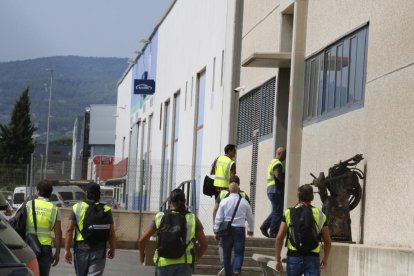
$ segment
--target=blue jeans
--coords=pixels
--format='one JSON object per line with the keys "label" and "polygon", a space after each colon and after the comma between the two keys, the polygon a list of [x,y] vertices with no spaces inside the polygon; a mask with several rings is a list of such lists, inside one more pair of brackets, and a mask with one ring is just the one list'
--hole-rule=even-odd
{"label": "blue jeans", "polygon": [[156,276],[191,276],[192,272],[192,268],[191,265],[187,264],[176,264],[174,265],[170,265],[156,268]]}
{"label": "blue jeans", "polygon": [[287,262],[287,276],[319,276],[320,274],[320,261],[319,256],[302,256],[298,257],[288,257]]}
{"label": "blue jeans", "polygon": [[[245,243],[246,235],[244,227],[231,227],[230,235],[221,237],[222,241],[223,251],[223,257],[225,273],[226,276],[230,276],[234,273],[240,273],[243,263],[244,257]],[[232,255],[232,251],[234,251],[234,255],[233,262],[231,260]]]}
{"label": "blue jeans", "polygon": [[272,207],[272,211],[263,223],[261,227],[262,228],[266,230],[269,230],[269,235],[272,236],[276,236],[281,222],[283,217],[284,196],[284,192],[276,189],[276,191],[271,193],[268,193],[267,195],[271,203]]}

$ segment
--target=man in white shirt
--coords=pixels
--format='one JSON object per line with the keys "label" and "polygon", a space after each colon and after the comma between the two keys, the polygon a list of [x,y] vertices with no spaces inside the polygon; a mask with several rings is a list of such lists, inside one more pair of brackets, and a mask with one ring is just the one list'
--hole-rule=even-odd
{"label": "man in white shirt", "polygon": [[[254,220],[251,208],[247,200],[242,197],[231,225],[231,235],[220,237],[217,232],[222,221],[231,221],[235,209],[238,201],[240,199],[238,183],[231,183],[229,186],[230,195],[221,201],[216,216],[214,226],[214,230],[217,240],[222,239],[225,276],[236,275],[240,275],[244,257],[246,233],[245,226],[246,219],[248,223],[248,227],[247,236],[253,236]],[[231,264],[231,256],[234,247],[234,257],[233,264]]]}

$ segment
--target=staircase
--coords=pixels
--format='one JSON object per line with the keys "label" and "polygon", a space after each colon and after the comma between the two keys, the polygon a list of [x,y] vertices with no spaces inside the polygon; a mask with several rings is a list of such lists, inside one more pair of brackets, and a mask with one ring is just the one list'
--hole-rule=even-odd
{"label": "staircase", "polygon": [[[260,268],[258,263],[251,258],[254,253],[259,254],[274,256],[274,252],[275,240],[267,238],[246,238],[245,249],[245,255],[242,270],[242,274],[252,276],[261,276],[264,274]],[[208,243],[209,245],[207,251],[201,259],[196,265],[194,274],[201,275],[217,275],[221,268],[218,250],[218,241],[214,240],[214,236],[207,236]]]}

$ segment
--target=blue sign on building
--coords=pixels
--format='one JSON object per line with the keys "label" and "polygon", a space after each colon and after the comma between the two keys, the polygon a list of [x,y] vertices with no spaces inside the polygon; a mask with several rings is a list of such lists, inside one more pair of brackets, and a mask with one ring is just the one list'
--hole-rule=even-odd
{"label": "blue sign on building", "polygon": [[134,82],[134,94],[147,95],[151,95],[155,93],[155,82],[154,80],[140,79],[135,79]]}

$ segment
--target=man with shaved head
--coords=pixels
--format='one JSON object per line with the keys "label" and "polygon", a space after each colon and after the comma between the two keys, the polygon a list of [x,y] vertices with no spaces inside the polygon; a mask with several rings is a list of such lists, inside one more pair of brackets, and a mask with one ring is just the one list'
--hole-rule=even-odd
{"label": "man with shaved head", "polygon": [[279,147],[276,151],[275,158],[271,160],[268,166],[267,173],[267,194],[272,206],[272,211],[266,219],[262,224],[260,228],[261,231],[264,236],[272,238],[275,238],[277,233],[283,216],[284,198],[284,193],[285,171],[283,163],[286,157],[286,149],[283,147]]}

